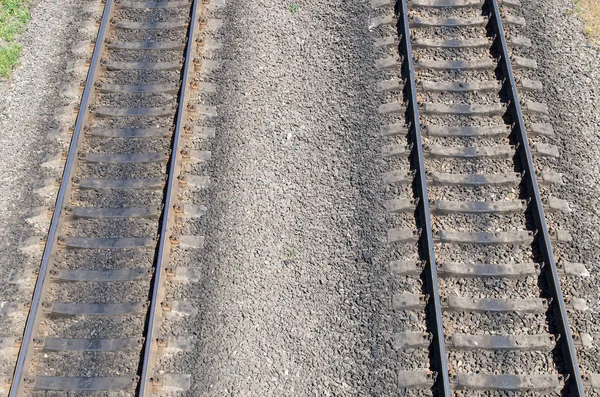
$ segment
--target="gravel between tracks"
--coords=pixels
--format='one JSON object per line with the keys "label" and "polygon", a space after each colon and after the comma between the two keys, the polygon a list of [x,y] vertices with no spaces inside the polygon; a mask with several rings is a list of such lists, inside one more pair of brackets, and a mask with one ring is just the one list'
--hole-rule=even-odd
{"label": "gravel between tracks", "polygon": [[[355,0],[342,3],[300,0],[298,13],[290,14],[288,1],[264,0],[252,2],[231,1],[219,15],[225,21],[221,33],[224,47],[218,54],[222,65],[213,82],[217,84],[219,115],[216,134],[208,148],[213,155],[204,172],[214,181],[206,196],[206,247],[189,266],[199,266],[204,274],[202,281],[174,289],[174,298],[194,301],[200,309],[196,319],[169,326],[173,333],[186,326],[200,337],[194,352],[164,363],[165,371],[184,372],[194,367],[192,388],[187,395],[284,396],[366,395],[392,392],[396,377],[382,368],[384,341],[377,324],[387,321],[393,288],[387,267],[382,185],[383,162],[378,158],[381,147],[377,109],[381,101],[375,90],[378,74],[374,67],[373,44],[368,28],[370,8],[366,2]],[[427,364],[426,354],[410,355],[403,364],[413,362]]]}

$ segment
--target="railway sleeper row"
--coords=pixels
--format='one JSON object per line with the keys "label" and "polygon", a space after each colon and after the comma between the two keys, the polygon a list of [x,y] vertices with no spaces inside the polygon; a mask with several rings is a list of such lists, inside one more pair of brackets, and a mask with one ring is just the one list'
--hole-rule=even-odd
{"label": "railway sleeper row", "polygon": [[[192,175],[181,170],[183,163],[210,161],[210,152],[186,148],[186,142],[214,138],[215,127],[202,125],[218,116],[218,108],[197,103],[199,97],[217,92],[209,74],[219,66],[214,54],[223,45],[212,37],[222,27],[222,20],[211,18],[213,10],[224,5],[224,0],[128,1],[107,0],[97,39],[80,41],[74,44],[71,52],[79,58],[67,64],[67,73],[79,77],[63,86],[59,94],[74,103],[55,110],[56,126],[47,131],[47,138],[71,143],[69,151],[44,154],[40,165],[64,176],[43,179],[33,188],[34,192],[50,200],[58,193],[66,198],[54,206],[33,207],[24,218],[33,225],[43,225],[59,223],[54,236],[40,235],[23,239],[19,248],[35,257],[43,249],[52,251],[46,270],[34,268],[16,269],[9,283],[25,285],[37,282],[39,308],[29,303],[5,302],[0,310],[4,318],[25,317],[31,310],[25,337],[7,336],[0,340],[0,349],[18,357],[16,374],[5,374],[4,384],[15,397],[28,390],[79,391],[122,391],[144,395],[156,391],[184,391],[190,388],[191,376],[187,374],[155,372],[158,356],[193,350],[195,340],[193,336],[161,334],[161,326],[169,316],[194,316],[198,309],[188,302],[166,299],[164,291],[168,282],[196,282],[200,277],[200,269],[168,265],[171,250],[201,250],[205,241],[203,235],[178,235],[173,232],[175,223],[204,216],[207,211],[206,205],[178,202],[178,189],[204,189],[211,183],[208,175]],[[38,368],[31,368],[32,362],[40,363],[37,351],[49,354],[104,352],[130,352],[141,355],[138,372],[119,375],[109,367],[110,376],[49,376]],[[132,316],[146,319],[146,330],[133,337],[69,337],[68,333],[51,337],[37,331],[41,319],[50,323],[56,319],[127,318]],[[145,283],[150,289],[150,300],[109,303],[72,302],[47,299],[48,290],[82,284],[96,286],[132,282]],[[66,227],[70,225],[92,225],[96,222],[117,222],[137,220],[156,225],[157,234],[135,237],[110,237],[71,234]],[[57,258],[68,258],[70,252],[82,252],[87,256],[108,252],[108,257],[119,258],[126,252],[145,252],[156,257],[154,265],[111,268],[61,264]],[[107,197],[120,192],[131,192],[137,195],[165,191],[161,205],[141,205],[125,207],[73,204],[70,198],[87,191]],[[140,166],[153,163],[169,172],[147,178],[95,177],[93,171],[77,171],[78,167]],[[128,95],[142,103],[151,95],[167,95],[179,105],[129,107],[96,105],[101,95]],[[115,73],[179,73],[179,82],[114,83]],[[84,139],[104,140],[124,139],[130,153],[85,151]],[[121,16],[121,10],[169,12],[173,15],[190,14],[186,19],[133,21]],[[112,39],[129,31],[152,37],[152,32],[177,32],[181,40],[140,40]],[[135,152],[136,143],[151,139],[168,139],[170,147],[154,152]],[[152,52],[185,51],[185,56],[168,62],[152,60]],[[98,32],[98,22],[94,20],[83,22],[79,32]],[[137,53],[140,60],[121,61],[118,57],[123,51]],[[162,122],[149,126],[147,120],[166,119],[172,122]],[[87,4],[87,8],[98,10],[98,4]],[[71,373],[81,372],[81,368],[65,369]]]}
{"label": "railway sleeper row", "polygon": [[[369,30],[385,32],[374,40],[375,49],[388,55],[377,60],[374,65],[387,77],[378,83],[377,90],[386,98],[403,98],[380,104],[379,111],[385,121],[408,117],[406,122],[384,122],[380,130],[383,139],[408,139],[410,143],[383,145],[381,154],[384,159],[413,159],[411,168],[398,168],[398,161],[392,161],[395,169],[382,175],[384,183],[407,190],[412,185],[416,196],[411,198],[396,197],[384,203],[387,214],[416,214],[418,227],[388,229],[388,242],[394,247],[413,247],[419,243],[422,260],[405,259],[390,261],[389,270],[394,277],[421,277],[426,283],[423,293],[396,292],[389,305],[396,311],[428,313],[429,332],[397,332],[389,337],[395,350],[432,349],[433,363],[422,363],[428,369],[398,370],[398,388],[437,388],[439,395],[450,396],[452,390],[532,392],[560,392],[570,385],[577,396],[583,395],[582,386],[599,388],[599,374],[580,374],[574,356],[574,348],[591,349],[596,347],[598,336],[583,332],[571,335],[570,330],[561,330],[560,323],[549,333],[507,335],[501,332],[478,329],[478,335],[450,331],[446,334],[444,313],[516,313],[537,313],[544,315],[555,309],[556,317],[566,322],[565,312],[587,311],[586,299],[574,297],[563,298],[557,277],[588,277],[589,273],[584,264],[550,260],[509,263],[433,259],[433,255],[444,246],[455,246],[466,251],[474,247],[500,246],[510,250],[530,250],[537,245],[547,248],[550,243],[568,243],[573,239],[567,230],[547,230],[545,223],[522,230],[503,230],[495,224],[490,231],[435,230],[429,217],[457,216],[505,216],[540,211],[570,213],[568,201],[549,195],[520,199],[486,200],[428,199],[427,186],[474,191],[494,187],[515,191],[535,180],[542,187],[562,184],[562,175],[545,168],[533,173],[533,167],[516,172],[490,173],[480,172],[460,173],[426,169],[424,159],[475,163],[482,160],[515,159],[531,163],[531,157],[555,159],[560,156],[557,146],[543,142],[518,141],[512,144],[450,145],[437,143],[444,139],[461,142],[499,138],[508,141],[511,136],[554,138],[553,126],[543,120],[550,116],[546,104],[530,100],[520,101],[517,92],[534,93],[543,91],[542,81],[506,76],[506,70],[534,70],[538,68],[536,60],[512,54],[507,48],[526,48],[533,45],[528,38],[513,34],[504,36],[501,25],[517,28],[526,25],[525,19],[515,14],[521,3],[517,0],[373,0],[371,4],[377,15],[370,20]],[[567,363],[574,364],[574,378],[549,368],[548,374],[510,373],[461,372],[449,367],[447,353],[464,350],[478,351],[551,352],[562,349]],[[558,290],[559,301],[535,291],[536,298],[493,298],[471,297],[439,292],[437,281],[443,279],[523,279],[544,277],[552,282],[548,288]],[[503,47],[499,58],[469,59],[437,59],[438,54],[448,50],[449,58],[456,58],[460,51],[487,50],[497,45]],[[481,28],[484,38],[439,38],[440,32],[457,32],[465,28]],[[498,94],[498,103],[461,103],[463,95]],[[484,10],[481,16],[453,16],[451,12],[460,9]],[[437,29],[435,39],[412,34],[418,29]],[[490,80],[461,79],[462,74],[496,75]],[[440,81],[427,79],[432,73],[453,77]],[[446,125],[431,122],[449,117],[455,121]],[[432,95],[444,95],[441,103],[428,101]],[[413,54],[412,49],[435,54],[431,57]],[[500,102],[501,93],[513,91],[506,102]],[[451,104],[442,103],[452,95],[461,99]],[[488,119],[480,125],[472,120],[483,117]],[[424,17],[413,10],[426,10]],[[464,124],[456,126],[456,120],[466,120]],[[506,77],[498,81],[498,71]],[[399,47],[400,54],[389,53]],[[398,26],[398,32],[388,33]]]}

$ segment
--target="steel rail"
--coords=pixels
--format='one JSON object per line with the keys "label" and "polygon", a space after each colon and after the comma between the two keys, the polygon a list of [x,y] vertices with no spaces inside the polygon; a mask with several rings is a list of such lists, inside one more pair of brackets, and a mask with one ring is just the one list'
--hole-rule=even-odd
{"label": "steel rail", "polygon": [[412,121],[411,125],[414,135],[414,149],[416,154],[417,180],[417,187],[420,199],[417,208],[422,229],[421,238],[422,250],[426,264],[426,270],[428,289],[434,304],[432,310],[434,318],[432,322],[434,328],[433,343],[436,345],[434,349],[434,357],[437,362],[437,368],[438,375],[437,379],[438,395],[446,397],[451,397],[448,367],[440,299],[438,288],[438,279],[435,259],[430,207],[428,195],[421,130],[414,65],[408,14],[407,0],[402,0],[402,22],[403,28],[402,41],[405,51],[405,57],[404,61],[409,75],[406,82],[407,88],[410,92],[410,101],[409,105]]}
{"label": "steel rail", "polygon": [[95,92],[94,84],[97,79],[100,68],[100,62],[105,46],[105,41],[109,31],[110,21],[114,8],[114,0],[106,0],[102,19],[97,36],[84,90],[80,104],[75,126],[56,201],[36,283],[17,360],[9,393],[9,397],[16,397],[23,394],[29,364],[34,348],[33,339],[37,333],[43,310],[41,310],[42,298],[45,294],[48,287],[49,272],[56,250],[58,234],[61,230],[64,210],[72,187],[72,179],[78,163],[77,154],[82,144],[83,130],[89,115],[89,103]]}
{"label": "steel rail", "polygon": [[518,93],[511,64],[509,52],[497,0],[489,0],[490,10],[492,14],[491,20],[501,47],[501,64],[508,88],[508,93],[514,122],[514,129],[519,143],[520,153],[525,173],[525,179],[529,195],[532,199],[531,207],[538,233],[537,238],[543,260],[550,275],[549,280],[555,313],[560,334],[564,358],[574,396],[582,397],[585,395],[574,344],[568,321],[567,313],[555,261],[536,176],[530,147],[527,135]]}
{"label": "steel rail", "polygon": [[158,252],[155,265],[152,294],[146,332],[139,391],[138,397],[151,396],[152,392],[152,367],[156,361],[157,349],[156,336],[161,328],[158,319],[161,315],[159,306],[164,298],[164,287],[166,283],[166,268],[168,264],[170,253],[170,236],[175,218],[174,207],[177,196],[178,181],[177,177],[181,165],[180,150],[180,143],[183,139],[186,109],[185,105],[188,92],[190,69],[193,54],[192,49],[195,42],[194,38],[198,16],[199,0],[193,0],[191,11],[191,16],[187,39],[187,45],[182,72],[182,81],[181,86],[169,167],[168,177],[159,238]]}

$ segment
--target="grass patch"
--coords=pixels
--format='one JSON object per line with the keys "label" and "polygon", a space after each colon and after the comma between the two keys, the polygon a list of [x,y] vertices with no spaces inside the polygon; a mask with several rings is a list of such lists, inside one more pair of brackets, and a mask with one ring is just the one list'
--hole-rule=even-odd
{"label": "grass patch", "polygon": [[30,18],[30,14],[27,7],[30,0],[0,0],[0,78],[9,78],[12,70],[18,63],[19,58],[21,51],[21,46],[15,41],[19,34],[23,32],[25,24]]}
{"label": "grass patch", "polygon": [[587,36],[598,43],[600,40],[600,2],[597,0],[575,0],[575,10],[584,22],[585,26],[584,31]]}
{"label": "grass patch", "polygon": [[12,43],[5,46],[0,47],[0,77],[4,78],[8,78],[12,70],[18,63],[21,51],[21,46],[16,43]]}
{"label": "grass patch", "polygon": [[289,6],[289,10],[292,15],[296,13],[299,9],[299,4],[295,3],[291,3]]}

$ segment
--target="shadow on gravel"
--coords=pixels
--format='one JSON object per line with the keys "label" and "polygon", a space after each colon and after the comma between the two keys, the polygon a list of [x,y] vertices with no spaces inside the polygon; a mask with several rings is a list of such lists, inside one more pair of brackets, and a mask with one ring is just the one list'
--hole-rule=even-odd
{"label": "shadow on gravel", "polygon": [[[361,395],[379,395],[390,391],[390,385],[381,385],[382,381],[393,384],[395,379],[386,356],[389,342],[381,335],[380,326],[389,314],[391,284],[386,258],[385,225],[383,221],[382,187],[378,181],[382,172],[380,158],[381,141],[378,133],[379,123],[377,108],[379,103],[375,90],[376,84],[373,51],[365,17],[369,12],[368,4],[357,1],[353,8],[360,7],[363,12],[361,16],[347,11],[342,3],[336,18],[346,21],[347,30],[335,33],[344,39],[340,55],[349,65],[349,70],[344,70],[343,83],[335,86],[338,93],[353,92],[343,96],[343,114],[338,116],[345,132],[329,129],[332,139],[340,140],[343,150],[338,154],[348,167],[339,177],[341,182],[352,187],[350,199],[355,210],[343,224],[351,223],[354,227],[349,231],[348,252],[343,254],[355,262],[346,270],[347,277],[341,285],[348,289],[344,304],[338,309],[344,312],[344,321],[353,325],[345,339],[353,340],[354,346],[338,346],[344,357],[347,372],[338,374],[337,382],[344,382]],[[216,119],[217,132],[210,149],[213,155],[208,173],[214,181],[206,196],[209,209],[207,215],[207,236],[204,254],[207,278],[202,285],[202,299],[196,324],[201,339],[197,351],[211,351],[215,346],[207,346],[203,338],[214,341],[227,336],[220,334],[210,336],[206,333],[225,331],[206,328],[205,324],[214,322],[211,312],[219,307],[214,297],[228,292],[220,290],[220,279],[228,277],[219,268],[221,264],[210,261],[221,256],[226,247],[211,237],[212,231],[224,231],[229,226],[225,220],[228,201],[224,197],[227,193],[227,176],[218,171],[233,168],[231,153],[232,143],[228,134],[236,125],[230,118],[236,116],[231,111]],[[223,75],[219,78],[228,84],[218,87],[218,102],[231,110],[243,107],[243,87],[240,83],[239,70],[248,66],[248,60],[232,51],[233,57],[224,59],[221,65]],[[235,47],[233,38],[239,39],[247,34],[247,29],[233,21],[243,20],[243,7],[230,7],[223,29],[227,31],[223,45]],[[214,365],[210,358],[201,358],[197,363],[192,385],[194,394],[201,383],[214,378],[214,370],[222,370],[222,366]],[[314,351],[314,353],[327,359],[325,352]],[[350,47],[358,53],[344,53]],[[324,329],[334,328],[328,324],[323,324]],[[331,366],[340,363],[324,363]]]}

